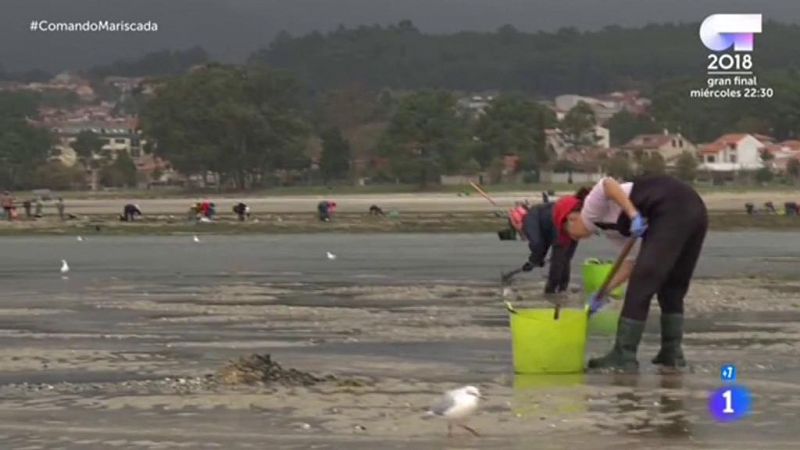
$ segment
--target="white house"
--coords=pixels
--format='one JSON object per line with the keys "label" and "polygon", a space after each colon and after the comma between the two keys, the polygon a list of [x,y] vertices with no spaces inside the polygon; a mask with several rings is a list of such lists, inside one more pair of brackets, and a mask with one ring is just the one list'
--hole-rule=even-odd
{"label": "white house", "polygon": [[743,170],[756,170],[764,167],[761,157],[761,150],[765,148],[765,144],[751,134],[726,134],[701,149],[701,169],[716,172],[731,172]]}
{"label": "white house", "polygon": [[595,138],[597,139],[595,146],[601,148],[606,149],[610,148],[610,130],[607,128],[596,124],[594,131]]}
{"label": "white house", "polygon": [[621,150],[630,155],[652,156],[654,154],[660,154],[669,166],[673,165],[675,161],[683,152],[687,151],[691,153],[695,153],[697,149],[695,145],[679,133],[671,133],[665,129],[661,134],[643,134],[635,136],[633,139],[622,146]]}
{"label": "white house", "polygon": [[[558,159],[562,159],[566,152],[572,149],[564,139],[560,129],[545,129],[546,139],[546,147],[548,151]],[[591,135],[586,136],[586,141],[590,142],[594,141],[594,144],[588,147],[606,149],[610,148],[610,130],[597,124]]]}

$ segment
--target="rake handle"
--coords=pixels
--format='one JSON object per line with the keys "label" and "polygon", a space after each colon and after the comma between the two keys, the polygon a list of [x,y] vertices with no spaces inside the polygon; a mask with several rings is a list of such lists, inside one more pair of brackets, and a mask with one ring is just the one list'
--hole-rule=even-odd
{"label": "rake handle", "polygon": [[632,249],[636,241],[636,238],[632,237],[627,240],[615,262],[598,291],[600,297],[606,296],[608,287],[624,261]]}
{"label": "rake handle", "polygon": [[[625,243],[621,251],[598,291],[598,296],[602,298],[606,295],[608,287],[624,261],[627,257],[636,242],[636,238],[630,237]],[[555,308],[554,315],[556,321],[559,317],[561,304],[557,303]]]}

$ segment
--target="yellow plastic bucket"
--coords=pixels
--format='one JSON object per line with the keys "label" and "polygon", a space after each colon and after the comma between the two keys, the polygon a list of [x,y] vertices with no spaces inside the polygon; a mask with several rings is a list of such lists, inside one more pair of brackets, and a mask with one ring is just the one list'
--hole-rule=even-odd
{"label": "yellow plastic bucket", "polygon": [[509,307],[514,369],[517,374],[568,373],[583,373],[587,337],[588,315],[586,309],[575,309],[561,308],[558,319],[554,319],[554,308],[540,309],[514,309]]}

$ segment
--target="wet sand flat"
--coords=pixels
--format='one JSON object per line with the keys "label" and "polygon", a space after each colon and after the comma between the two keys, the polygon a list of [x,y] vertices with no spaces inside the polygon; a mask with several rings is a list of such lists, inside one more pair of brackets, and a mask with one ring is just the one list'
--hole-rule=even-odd
{"label": "wet sand flat", "polygon": [[[647,361],[658,349],[658,312],[654,307],[640,355],[641,375],[514,376],[508,326],[497,275],[526,260],[525,245],[480,234],[284,235],[204,236],[199,245],[186,236],[97,236],[79,243],[70,237],[0,237],[0,448],[349,448],[586,448],[796,448],[800,433],[795,427],[800,409],[800,284],[797,280],[800,243],[785,232],[711,233],[687,303],[688,315],[685,349],[692,368],[681,374],[661,374]],[[222,385],[209,377],[229,360],[250,353],[268,353],[285,367],[359,381],[355,383],[326,382],[307,387]],[[471,423],[483,436],[446,438],[444,423],[421,419],[427,405],[443,391],[467,383],[478,385],[488,398]],[[714,423],[707,411],[707,396],[720,385],[718,368],[725,363],[737,364],[741,381],[755,393],[755,414],[733,426]],[[550,307],[540,296],[543,275],[537,271],[516,281],[510,297],[517,306]],[[600,239],[581,245],[574,272],[579,283],[579,261],[588,256],[613,257],[613,249]],[[610,345],[608,336],[592,336],[588,354],[603,352]],[[63,257],[73,269],[65,279],[57,270]],[[567,301],[577,306],[583,297],[574,293]],[[334,262],[324,257],[327,250],[338,255]]]}

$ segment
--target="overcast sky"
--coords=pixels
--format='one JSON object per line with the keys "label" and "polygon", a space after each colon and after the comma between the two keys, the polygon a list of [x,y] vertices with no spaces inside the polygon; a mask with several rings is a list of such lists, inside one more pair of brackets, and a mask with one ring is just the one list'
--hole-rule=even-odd
{"label": "overcast sky", "polygon": [[[0,0],[0,65],[12,70],[41,68],[52,71],[68,68],[80,68],[117,59],[136,57],[153,50],[186,48],[196,45],[204,46],[217,60],[240,61],[254,49],[267,45],[279,30],[285,29],[296,35],[315,30],[329,30],[339,25],[386,24],[409,18],[424,32],[447,33],[462,30],[493,30],[506,23],[525,31],[551,30],[566,26],[593,30],[608,25],[639,26],[654,22],[698,22],[711,13],[734,12],[763,13],[765,18],[796,23],[800,22],[800,0],[459,0]],[[151,20],[159,24],[157,33],[37,33],[29,31],[33,19],[56,21],[98,19],[138,21]]]}

